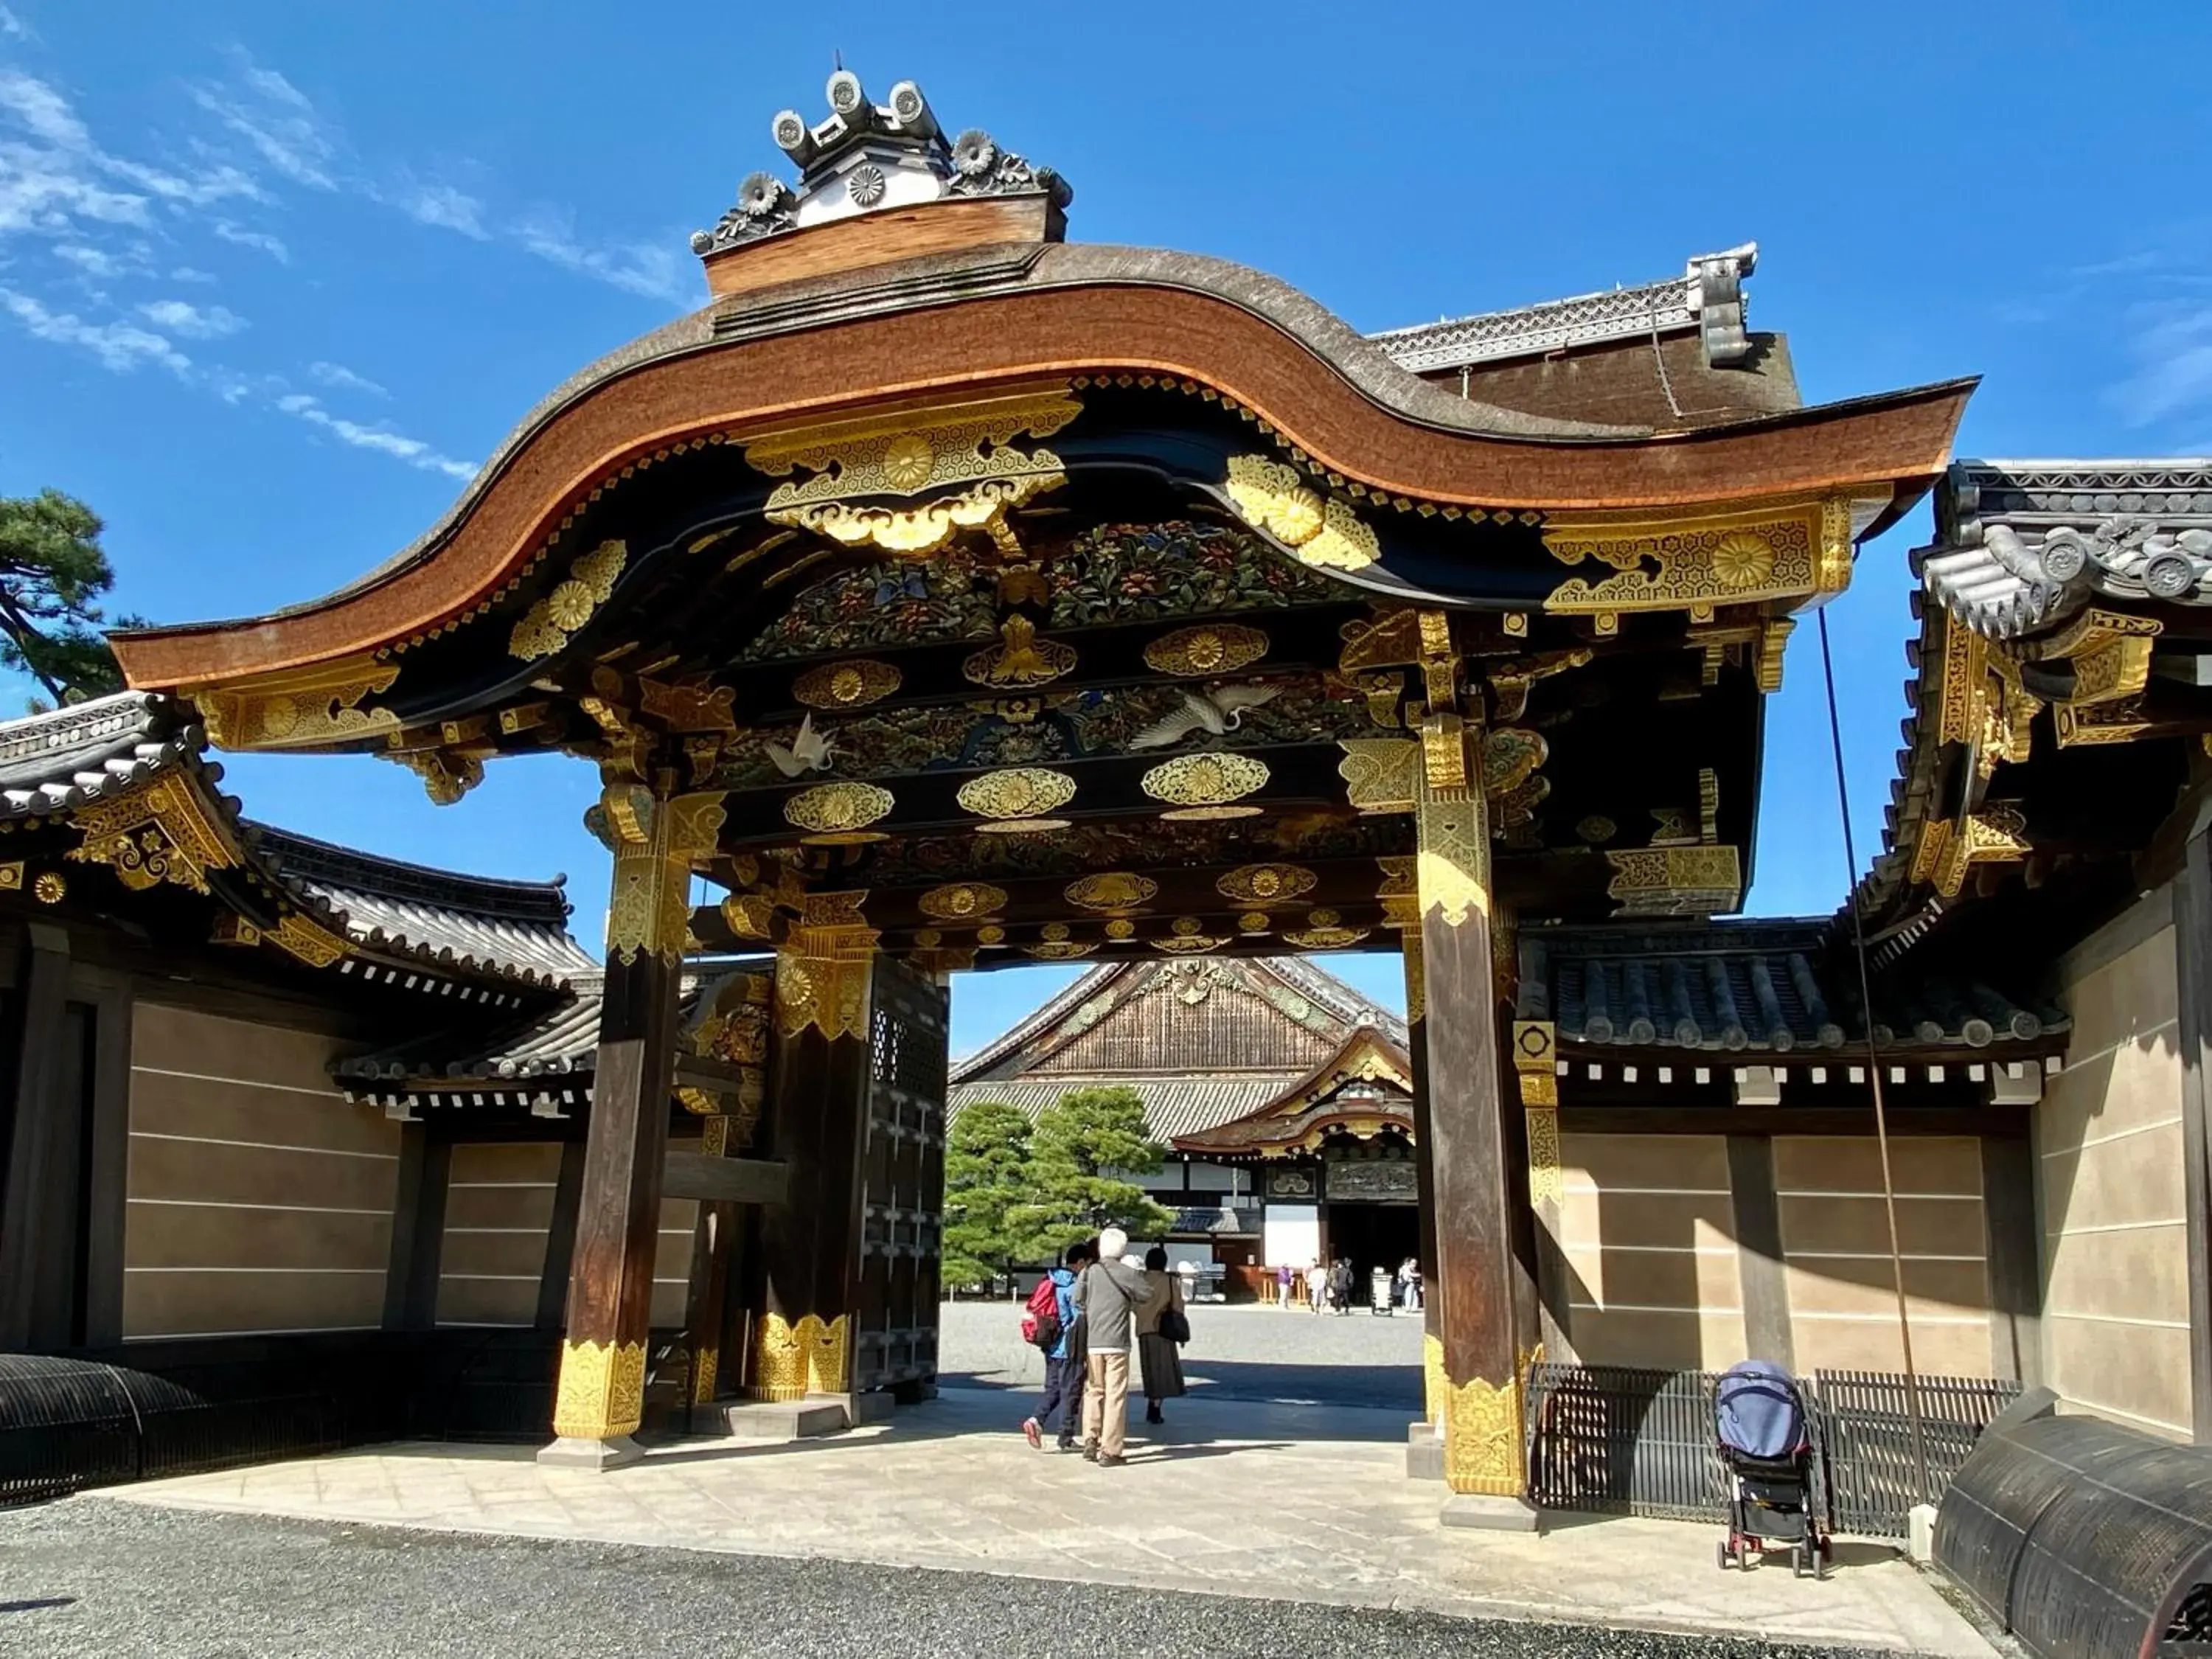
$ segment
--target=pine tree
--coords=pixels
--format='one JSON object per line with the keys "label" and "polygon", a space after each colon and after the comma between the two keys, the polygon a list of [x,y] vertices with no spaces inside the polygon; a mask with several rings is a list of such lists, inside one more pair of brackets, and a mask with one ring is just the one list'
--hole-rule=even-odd
{"label": "pine tree", "polygon": [[945,1161],[945,1187],[942,1279],[948,1287],[984,1284],[1027,1259],[1028,1235],[1014,1228],[1013,1216],[1036,1197],[1030,1157],[1031,1125],[1025,1113],[1006,1103],[985,1101],[965,1107],[954,1120],[948,1135]]}
{"label": "pine tree", "polygon": [[[80,701],[122,689],[122,672],[100,630],[106,619],[97,600],[112,587],[114,578],[106,555],[99,544],[103,521],[82,502],[50,488],[32,497],[0,497],[0,665],[32,675],[56,703]],[[142,619],[124,617],[117,625],[137,626]]]}
{"label": "pine tree", "polygon": [[1125,1085],[1073,1090],[1040,1112],[1030,1143],[1035,1196],[1018,1215],[1018,1225],[1039,1260],[1094,1234],[1107,1224],[1120,1224],[1135,1239],[1164,1237],[1174,1217],[1128,1177],[1158,1173],[1164,1164],[1166,1149],[1147,1135],[1142,1097]]}

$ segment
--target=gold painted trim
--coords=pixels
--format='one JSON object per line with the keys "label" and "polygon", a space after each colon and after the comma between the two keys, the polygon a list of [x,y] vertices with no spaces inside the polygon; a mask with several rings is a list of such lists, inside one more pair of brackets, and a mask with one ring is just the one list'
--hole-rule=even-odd
{"label": "gold painted trim", "polygon": [[641,1425],[646,1364],[645,1348],[641,1341],[618,1345],[587,1340],[564,1342],[553,1421],[555,1433],[563,1437],[606,1440],[633,1433]]}

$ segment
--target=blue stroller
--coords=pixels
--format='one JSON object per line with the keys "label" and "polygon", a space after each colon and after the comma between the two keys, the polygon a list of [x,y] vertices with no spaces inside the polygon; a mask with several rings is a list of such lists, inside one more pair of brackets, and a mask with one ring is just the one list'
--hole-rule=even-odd
{"label": "blue stroller", "polygon": [[1745,1570],[1759,1564],[1769,1544],[1790,1546],[1793,1575],[1826,1578],[1832,1551],[1804,1401],[1790,1373],[1765,1361],[1747,1360],[1724,1371],[1714,1387],[1714,1411],[1717,1454],[1729,1480],[1728,1539],[1716,1547],[1718,1565]]}

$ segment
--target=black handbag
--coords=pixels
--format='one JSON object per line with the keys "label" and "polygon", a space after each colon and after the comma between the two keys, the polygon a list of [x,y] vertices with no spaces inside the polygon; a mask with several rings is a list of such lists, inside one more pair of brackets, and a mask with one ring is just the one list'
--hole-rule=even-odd
{"label": "black handbag", "polygon": [[1186,1315],[1182,1310],[1170,1306],[1159,1314],[1157,1329],[1158,1334],[1179,1346],[1187,1344],[1190,1339],[1190,1327]]}

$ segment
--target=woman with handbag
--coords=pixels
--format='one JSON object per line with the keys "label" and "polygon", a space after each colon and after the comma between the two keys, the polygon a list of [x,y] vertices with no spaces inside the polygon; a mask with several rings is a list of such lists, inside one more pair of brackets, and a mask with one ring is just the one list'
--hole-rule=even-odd
{"label": "woman with handbag", "polygon": [[1190,1338],[1183,1295],[1175,1275],[1168,1271],[1165,1249],[1155,1245],[1145,1255],[1146,1275],[1152,1291],[1139,1315],[1137,1325],[1141,1384],[1146,1401],[1146,1423],[1163,1423],[1162,1401],[1187,1393],[1178,1348]]}

